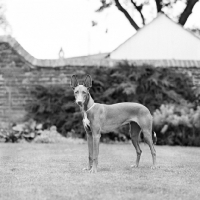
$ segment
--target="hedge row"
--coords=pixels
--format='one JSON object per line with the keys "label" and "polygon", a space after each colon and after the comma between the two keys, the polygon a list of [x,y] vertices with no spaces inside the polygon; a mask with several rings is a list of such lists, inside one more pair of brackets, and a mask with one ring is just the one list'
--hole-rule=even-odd
{"label": "hedge row", "polygon": [[[163,109],[162,105],[170,105],[176,107],[175,105],[180,105],[180,110],[175,112],[178,116],[185,104],[191,106],[189,107],[199,114],[199,108],[197,108],[198,97],[192,86],[192,79],[186,74],[181,73],[172,68],[157,68],[150,66],[137,67],[124,62],[113,68],[91,68],[77,75],[80,79],[84,77],[84,74],[90,74],[93,79],[93,86],[90,92],[95,101],[95,102],[102,103],[111,104],[119,102],[138,102],[148,107],[154,116],[158,116],[159,109],[161,113]],[[31,92],[34,100],[27,105],[27,111],[29,112],[29,116],[38,122],[43,124],[48,127],[55,125],[60,133],[65,136],[69,135],[73,131],[73,136],[83,138],[85,137],[85,132],[82,125],[81,115],[78,107],[74,102],[74,98],[73,91],[59,86],[49,86],[51,87],[35,86]],[[181,126],[173,124],[165,119],[163,115],[162,123],[154,120],[154,126],[157,132],[158,137],[158,144],[170,144],[193,145],[200,145],[193,142],[185,142],[185,140],[190,140],[190,138],[183,136],[183,134],[187,135],[190,130],[196,133],[191,137],[200,137],[197,133],[199,129],[198,127],[193,127],[188,129],[188,124],[186,123],[181,124]],[[125,140],[129,139],[128,127],[124,127],[117,132],[102,136],[102,140]],[[177,143],[177,137],[172,137],[169,140],[169,135],[176,135],[180,135],[180,138],[184,137],[184,141],[181,140]],[[163,133],[163,128],[164,126],[167,130]],[[174,115],[172,113],[168,115]]]}

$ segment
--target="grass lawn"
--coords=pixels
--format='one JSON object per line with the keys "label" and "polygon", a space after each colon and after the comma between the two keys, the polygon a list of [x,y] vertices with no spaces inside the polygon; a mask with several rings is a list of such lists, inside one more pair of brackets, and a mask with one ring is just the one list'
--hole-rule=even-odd
{"label": "grass lawn", "polygon": [[159,168],[155,170],[150,169],[152,162],[150,151],[147,145],[141,143],[141,148],[143,151],[140,163],[140,167],[136,169],[131,169],[130,165],[134,163],[136,156],[135,150],[131,144],[100,144],[99,166],[97,175],[82,171],[82,168],[87,166],[87,144],[74,144],[70,143],[62,144],[26,144],[28,143],[10,144],[0,143],[0,199],[5,200],[21,200],[25,199],[32,200],[48,199],[46,200],[77,199],[81,200],[90,199],[144,199],[142,200],[150,199],[154,200],[159,199],[190,199],[194,200],[200,198],[200,148],[182,147],[156,146],[157,156],[157,160]]}

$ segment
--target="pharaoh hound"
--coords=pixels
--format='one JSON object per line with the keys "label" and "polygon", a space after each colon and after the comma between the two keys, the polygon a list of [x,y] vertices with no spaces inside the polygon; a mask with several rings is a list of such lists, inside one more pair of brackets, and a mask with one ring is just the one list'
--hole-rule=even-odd
{"label": "pharaoh hound", "polygon": [[[88,147],[89,151],[89,166],[84,170],[88,170],[93,173],[97,172],[98,159],[99,149],[99,145],[101,133],[108,133],[115,130],[121,126],[129,123],[130,129],[130,134],[132,142],[136,150],[137,155],[136,159],[136,163],[133,167],[138,167],[142,151],[141,150],[139,144],[139,136],[142,131],[144,139],[149,146],[152,154],[153,164],[152,169],[156,168],[156,152],[154,148],[152,135],[152,124],[153,120],[152,116],[147,108],[141,104],[137,103],[133,103],[127,102],[108,105],[97,103],[95,103],[90,94],[89,90],[92,86],[92,80],[89,74],[85,79],[83,84],[79,84],[76,75],[72,75],[71,80],[71,87],[73,88],[75,99],[75,101],[79,106],[83,116],[83,122],[84,128],[87,134]],[[157,138],[154,132],[153,137]]]}

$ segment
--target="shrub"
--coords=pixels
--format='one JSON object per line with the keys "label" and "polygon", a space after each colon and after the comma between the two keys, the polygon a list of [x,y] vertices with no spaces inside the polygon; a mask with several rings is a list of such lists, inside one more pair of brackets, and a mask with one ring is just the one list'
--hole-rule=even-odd
{"label": "shrub", "polygon": [[196,146],[200,146],[200,107],[197,107],[197,109],[193,109],[193,105],[189,104],[180,105],[172,104],[167,104],[165,105],[161,105],[160,109],[156,110],[153,115],[154,119],[154,128],[157,134],[158,139],[157,144],[179,145]]}
{"label": "shrub", "polygon": [[138,102],[146,106],[153,112],[154,110],[159,108],[161,104],[166,103],[175,103],[180,104],[186,100],[192,103],[195,99],[195,93],[192,88],[192,79],[186,74],[181,73],[172,68],[157,68],[150,66],[145,66],[137,67],[133,65],[128,64],[127,62],[123,62],[114,68],[94,68],[87,72],[91,74],[93,78],[93,86],[91,90],[92,95],[96,101],[106,103],[129,102]]}
{"label": "shrub", "polygon": [[67,140],[67,138],[62,136],[57,132],[57,128],[54,126],[53,126],[48,130],[40,130],[38,133],[37,137],[34,138],[33,142],[38,143],[65,143]]}
{"label": "shrub", "polygon": [[[191,78],[185,74],[178,72],[172,68],[157,68],[150,66],[137,67],[126,62],[122,62],[118,66],[110,68],[101,67],[85,68],[84,72],[77,73],[80,79],[85,74],[90,74],[93,79],[93,86],[90,91],[92,97],[94,98],[95,102],[110,104],[120,102],[138,102],[148,107],[152,113],[162,105],[171,103],[176,104],[182,104],[187,101],[191,102],[195,101],[195,93],[191,87],[192,83]],[[64,136],[67,136],[70,131],[74,132],[73,137],[85,138],[85,132],[82,123],[82,117],[79,109],[77,105],[75,105],[73,92],[71,89],[61,86],[53,86],[34,86],[31,92],[33,100],[27,105],[27,109],[29,116],[38,122],[44,124],[47,128],[53,125],[57,126],[57,130]],[[119,132],[101,136],[103,141],[114,140],[124,141],[130,138],[128,128],[126,127],[119,130]]]}
{"label": "shrub", "polygon": [[67,132],[71,131],[73,129],[78,133],[77,138],[82,136],[79,131],[81,124],[81,114],[79,110],[78,106],[75,105],[74,100],[74,96],[72,91],[68,89],[68,90],[62,86],[54,85],[44,87],[46,86],[39,86],[33,87],[31,91],[32,99],[26,106],[26,110],[28,111],[28,117],[33,119],[37,121],[37,123],[43,123],[44,129],[48,129],[54,125],[57,127],[58,132],[62,134],[63,136],[67,136]]}
{"label": "shrub", "polygon": [[37,130],[39,130],[39,127],[42,128],[42,125],[40,124],[36,124],[36,122],[34,120],[30,119],[27,121],[22,123],[14,124],[13,123],[12,128],[8,129],[1,129],[0,132],[0,138],[3,138],[5,142],[11,142],[13,143],[21,141],[26,141],[31,142],[37,135]]}

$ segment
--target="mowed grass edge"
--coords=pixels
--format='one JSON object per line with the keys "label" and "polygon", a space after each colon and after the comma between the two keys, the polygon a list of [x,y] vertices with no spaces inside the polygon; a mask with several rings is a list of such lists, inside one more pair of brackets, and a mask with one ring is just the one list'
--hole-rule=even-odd
{"label": "mowed grass edge", "polygon": [[144,144],[140,144],[143,153],[142,154],[139,168],[133,169],[130,166],[135,163],[136,155],[134,147],[130,144],[100,144],[100,150],[98,174],[90,174],[81,170],[88,165],[88,157],[87,144],[74,144],[70,143],[60,144],[33,144],[29,143],[17,144],[10,144],[0,143],[0,199],[6,200],[17,199],[95,199],[188,199],[199,199],[200,193],[200,169],[199,171],[200,162],[199,158],[200,152],[200,148],[184,147],[156,146],[158,168],[151,171],[152,159],[149,147]]}

